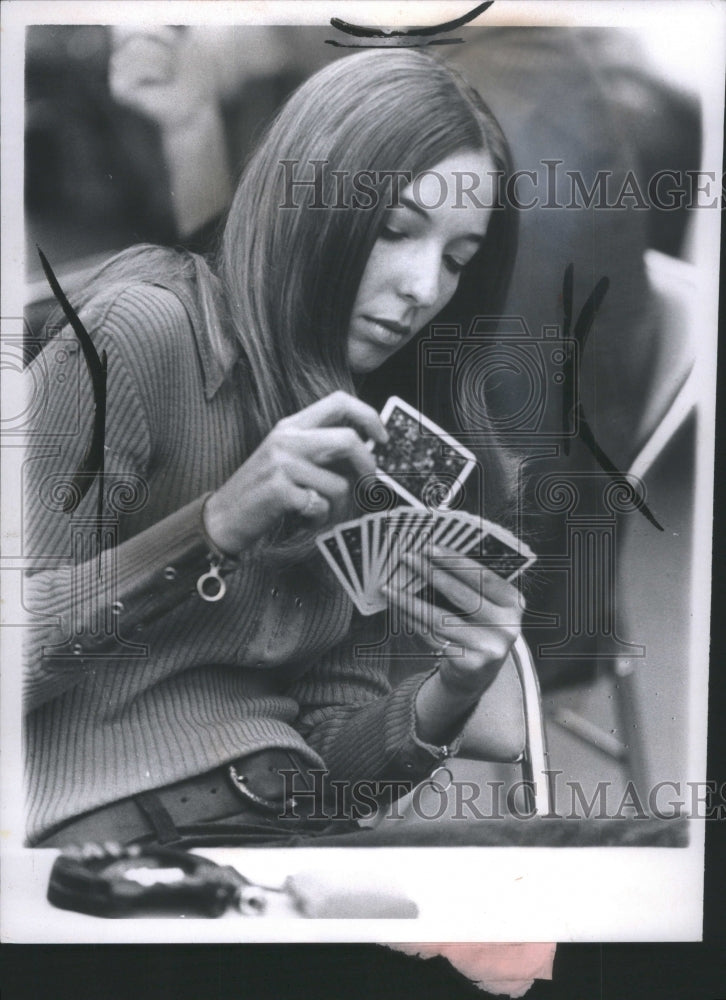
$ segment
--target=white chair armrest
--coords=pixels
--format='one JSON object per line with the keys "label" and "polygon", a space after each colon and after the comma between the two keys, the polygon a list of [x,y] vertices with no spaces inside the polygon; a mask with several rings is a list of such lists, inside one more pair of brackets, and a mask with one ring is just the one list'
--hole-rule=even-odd
{"label": "white chair armrest", "polygon": [[459,755],[468,759],[507,763],[520,761],[526,746],[525,717],[522,688],[514,657],[510,654],[495,680],[483,695],[463,730],[463,737]]}

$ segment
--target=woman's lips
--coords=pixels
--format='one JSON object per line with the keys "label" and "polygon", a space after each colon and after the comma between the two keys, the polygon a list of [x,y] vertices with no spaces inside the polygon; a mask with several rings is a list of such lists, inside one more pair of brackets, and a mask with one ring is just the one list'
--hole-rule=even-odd
{"label": "woman's lips", "polygon": [[412,331],[410,326],[406,326],[395,321],[375,317],[363,316],[368,334],[372,334],[373,339],[385,346],[396,346],[400,344],[410,336]]}

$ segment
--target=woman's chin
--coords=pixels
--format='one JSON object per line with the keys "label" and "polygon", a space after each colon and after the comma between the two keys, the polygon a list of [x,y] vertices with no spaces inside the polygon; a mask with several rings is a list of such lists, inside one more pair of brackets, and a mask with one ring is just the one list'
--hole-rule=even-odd
{"label": "woman's chin", "polygon": [[393,352],[389,351],[383,351],[372,346],[354,345],[349,349],[348,356],[348,362],[350,370],[353,375],[364,375],[374,371],[382,365]]}

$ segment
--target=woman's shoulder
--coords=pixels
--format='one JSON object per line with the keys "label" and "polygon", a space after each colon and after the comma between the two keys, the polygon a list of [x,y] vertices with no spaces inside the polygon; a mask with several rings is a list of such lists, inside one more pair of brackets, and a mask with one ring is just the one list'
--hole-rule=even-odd
{"label": "woman's shoulder", "polygon": [[157,338],[173,334],[190,325],[188,312],[179,294],[163,284],[156,283],[150,276],[148,280],[137,279],[130,283],[125,281],[112,282],[97,291],[84,308],[81,315],[89,331],[98,334],[106,330],[131,337],[139,337],[146,341],[153,337]]}
{"label": "woman's shoulder", "polygon": [[81,290],[75,300],[80,316],[98,351],[105,350],[126,368],[142,376],[168,371],[175,366],[201,364],[205,384],[212,380],[217,367],[224,372],[237,354],[224,325],[224,299],[220,283],[204,259],[195,255],[154,247],[138,247],[118,255],[101,268]]}
{"label": "woman's shoulder", "polygon": [[203,260],[190,253],[149,245],[139,245],[117,254],[96,271],[80,293],[80,300],[89,330],[99,330],[112,323],[129,328],[130,333],[163,335],[188,325],[192,322],[202,283],[214,284],[217,280]]}

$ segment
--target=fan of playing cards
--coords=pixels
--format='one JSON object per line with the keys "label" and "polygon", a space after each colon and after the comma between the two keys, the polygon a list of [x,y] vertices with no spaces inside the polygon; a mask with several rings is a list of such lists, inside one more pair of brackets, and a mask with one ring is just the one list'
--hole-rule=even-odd
{"label": "fan of playing cards", "polygon": [[390,398],[380,416],[390,438],[385,446],[376,446],[377,476],[408,504],[361,517],[318,535],[317,545],[335,575],[363,616],[386,609],[389,601],[380,588],[386,586],[415,593],[436,582],[431,573],[433,546],[444,548],[453,560],[463,555],[510,581],[535,561],[531,550],[506,529],[466,512],[446,509],[475,465],[475,456],[440,428],[397,397]]}

